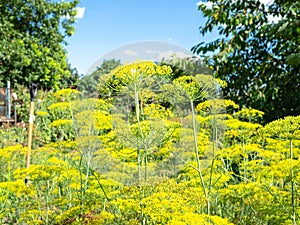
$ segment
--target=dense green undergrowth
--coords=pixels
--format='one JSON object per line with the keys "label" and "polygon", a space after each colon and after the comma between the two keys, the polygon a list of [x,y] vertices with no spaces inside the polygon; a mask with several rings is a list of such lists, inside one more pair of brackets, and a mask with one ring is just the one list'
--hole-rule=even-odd
{"label": "dense green undergrowth", "polygon": [[[217,225],[232,224],[297,224],[300,212],[298,187],[300,179],[300,163],[299,159],[300,137],[300,117],[288,117],[263,125],[259,124],[264,113],[254,109],[239,108],[233,101],[220,99],[218,92],[220,87],[225,84],[206,75],[184,76],[174,79],[166,79],[172,72],[169,67],[144,62],[119,67],[101,78],[99,85],[100,99],[84,99],[78,90],[67,89],[44,95],[37,108],[33,136],[33,145],[30,168],[25,168],[27,132],[26,128],[11,127],[0,129],[1,142],[0,155],[0,223],[5,224],[191,224],[213,224]],[[30,182],[25,185],[25,178]]]}

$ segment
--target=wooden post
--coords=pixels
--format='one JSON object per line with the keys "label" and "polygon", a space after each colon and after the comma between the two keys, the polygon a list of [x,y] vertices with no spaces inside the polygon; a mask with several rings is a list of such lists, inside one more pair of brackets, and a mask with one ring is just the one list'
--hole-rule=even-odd
{"label": "wooden post", "polygon": [[[29,119],[28,136],[28,150],[26,158],[26,168],[29,168],[30,164],[31,151],[32,145],[32,134],[34,118],[34,101],[37,91],[37,86],[36,84],[32,84],[31,86],[30,84],[30,94],[31,98],[30,107]],[[26,185],[28,183],[28,179],[26,177],[25,182]]]}
{"label": "wooden post", "polygon": [[6,94],[6,119],[10,119],[11,115],[11,108],[10,93],[10,81],[7,81]]}
{"label": "wooden post", "polygon": [[17,110],[16,112],[17,102],[18,98],[16,93],[14,92],[13,91],[12,95],[14,110],[14,123],[16,127],[17,121]]}
{"label": "wooden post", "polygon": [[17,124],[17,117],[16,106],[16,102],[15,99],[13,103],[14,107],[14,123],[16,127]]}

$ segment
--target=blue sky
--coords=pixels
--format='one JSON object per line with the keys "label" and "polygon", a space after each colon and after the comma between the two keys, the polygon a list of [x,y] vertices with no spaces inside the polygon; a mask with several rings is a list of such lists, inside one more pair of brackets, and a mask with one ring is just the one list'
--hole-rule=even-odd
{"label": "blue sky", "polygon": [[85,74],[89,67],[100,57],[118,47],[134,42],[149,40],[163,41],[173,43],[189,50],[198,43],[204,41],[209,41],[213,36],[202,38],[199,32],[199,26],[206,21],[201,15],[197,8],[198,1],[192,0],[95,0],[81,0],[80,7],[85,8],[83,18],[77,20],[75,27],[76,31],[74,35],[67,39],[68,43],[67,47],[69,64],[70,62],[73,68],[75,66],[80,74]]}

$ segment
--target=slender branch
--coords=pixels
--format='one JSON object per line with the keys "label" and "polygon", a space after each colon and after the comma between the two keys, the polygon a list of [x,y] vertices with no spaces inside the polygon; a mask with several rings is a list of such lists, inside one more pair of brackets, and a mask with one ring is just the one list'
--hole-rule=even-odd
{"label": "slender branch", "polygon": [[201,165],[199,157],[199,153],[197,141],[197,136],[196,127],[195,116],[194,107],[194,103],[191,99],[190,104],[191,104],[192,118],[193,133],[194,139],[194,146],[196,157],[197,166],[197,170],[199,175],[203,190],[205,196],[207,200],[207,214],[210,214],[210,205],[208,193],[207,193],[203,177],[201,170]]}

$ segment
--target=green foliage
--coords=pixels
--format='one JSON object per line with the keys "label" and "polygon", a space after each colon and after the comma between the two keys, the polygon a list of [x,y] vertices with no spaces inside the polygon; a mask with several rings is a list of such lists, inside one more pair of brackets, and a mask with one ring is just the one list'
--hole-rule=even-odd
{"label": "green foliage", "polygon": [[218,91],[218,84],[219,86],[218,80],[214,79],[212,76],[208,75],[197,74],[196,76],[183,76],[178,78],[174,80],[175,87],[177,87],[177,92],[181,92],[184,96],[186,98],[190,101],[196,102],[199,101],[212,98],[213,97],[217,97]]}
{"label": "green foliage", "polygon": [[97,93],[97,89],[98,83],[100,76],[107,74],[109,74],[111,71],[112,70],[121,65],[121,64],[120,60],[117,60],[113,59],[111,60],[104,60],[100,67],[95,71],[92,74],[86,75],[80,79],[79,86],[80,91],[85,95],[91,98],[96,97],[100,94]]}
{"label": "green foliage", "polygon": [[136,89],[139,93],[146,96],[141,96],[141,99],[145,98],[149,98],[154,90],[158,89],[162,82],[168,80],[172,71],[170,67],[165,65],[159,66],[152,62],[140,62],[136,62],[128,65],[119,66],[108,74],[100,77],[99,84],[98,88],[100,92],[100,97],[108,98],[109,97],[113,97],[119,94],[125,93],[133,95]]}
{"label": "green foliage", "polygon": [[[233,100],[241,105],[258,109],[266,113],[264,118],[266,122],[286,116],[294,116],[298,115],[300,111],[299,104],[299,59],[299,23],[298,13],[300,5],[299,1],[290,0],[286,1],[275,0],[271,5],[266,5],[259,0],[235,1],[225,0],[221,1],[215,0],[210,0],[212,7],[207,7],[206,4],[199,4],[199,9],[207,20],[204,26],[200,27],[201,34],[205,35],[217,29],[220,37],[208,43],[201,43],[192,48],[193,51],[205,57],[205,63],[210,66],[216,76],[226,81],[228,85],[224,90],[225,97]],[[270,21],[273,18],[279,21]]]}
{"label": "green foliage", "polygon": [[67,63],[66,52],[64,46],[66,37],[71,35],[75,32],[73,25],[75,21],[77,0],[65,2],[55,2],[47,0],[43,0],[38,2],[32,0],[28,1],[14,0],[5,0],[0,2],[0,78],[1,82],[10,80],[12,86],[19,84],[29,87],[29,84],[36,83],[41,87],[48,89],[58,89],[59,87],[66,86],[74,80],[72,72]]}
{"label": "green foliage", "polygon": [[[230,100],[215,99],[222,82],[206,75],[184,76],[165,82],[165,77],[169,77],[169,67],[162,67],[149,63],[140,63],[118,68],[106,76],[108,83],[99,85],[103,97],[111,91],[112,95],[106,99],[81,99],[81,93],[71,89],[66,89],[55,92],[48,92],[40,98],[38,110],[36,115],[30,168],[24,168],[27,149],[19,143],[26,139],[26,133],[11,129],[1,127],[0,166],[0,223],[5,224],[174,224],[205,224],[209,225],[258,224],[299,224],[300,141],[299,137],[300,117],[287,117],[262,125],[258,123],[262,115],[262,111],[244,108],[240,110],[237,104]],[[185,104],[165,107],[157,100],[161,95],[170,101],[175,96]],[[127,103],[112,105],[118,97],[131,100],[130,108],[126,112]],[[173,87],[169,96],[161,93],[166,86]],[[195,104],[194,100],[199,100],[199,104]],[[30,181],[25,185],[24,179]]]}
{"label": "green foliage", "polygon": [[282,119],[277,120],[270,123],[265,126],[264,131],[269,136],[273,138],[275,138],[283,140],[299,140],[300,136],[300,125],[299,127],[300,121],[300,116],[296,116],[298,117],[286,117]]}
{"label": "green foliage", "polygon": [[172,79],[175,79],[181,76],[188,75],[204,74],[208,74],[212,75],[210,69],[206,66],[204,64],[199,58],[193,57],[185,58],[181,58],[171,57],[171,59],[163,59],[161,63],[162,65],[166,65],[170,66],[173,72],[172,75]]}

